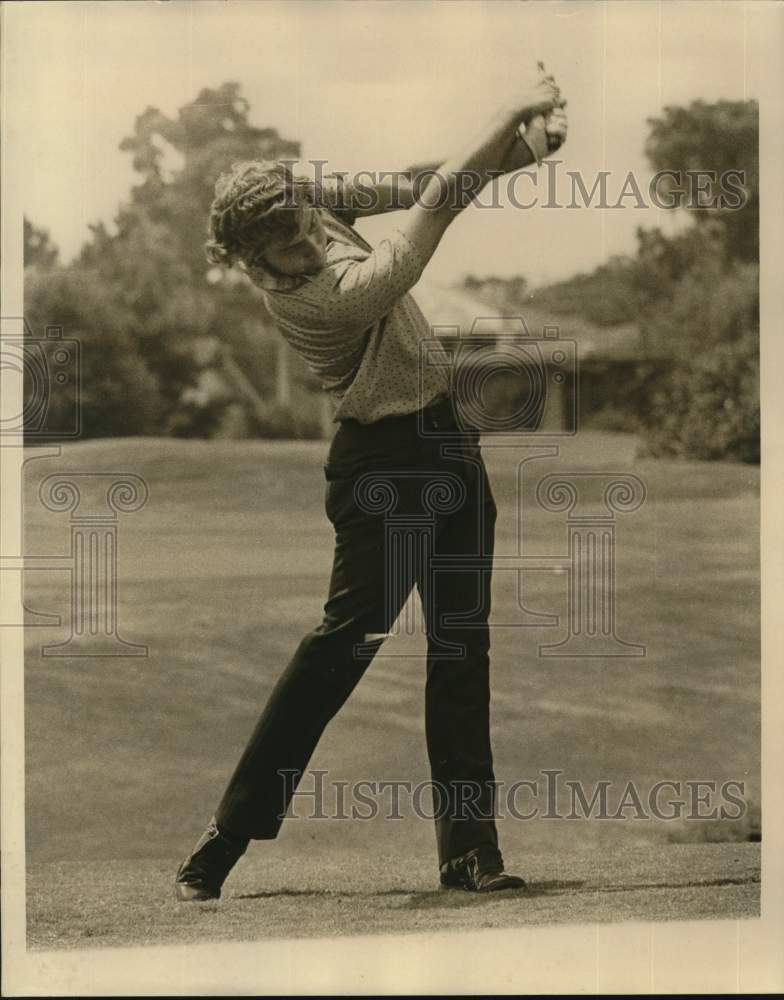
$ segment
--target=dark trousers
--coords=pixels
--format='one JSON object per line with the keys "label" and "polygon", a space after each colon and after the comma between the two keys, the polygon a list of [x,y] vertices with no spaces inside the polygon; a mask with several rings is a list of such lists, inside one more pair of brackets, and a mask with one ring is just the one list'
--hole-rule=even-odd
{"label": "dark trousers", "polygon": [[344,420],[334,437],[326,464],[326,513],[335,530],[335,552],[329,591],[322,622],[305,636],[274,688],[220,803],[216,818],[229,833],[254,839],[275,838],[299,776],[304,772],[323,731],[347,699],[389,633],[413,586],[419,589],[427,635],[426,734],[433,784],[438,853],[441,864],[478,845],[498,846],[493,818],[494,782],[489,727],[489,634],[490,586],[496,509],[475,430],[459,431],[448,399],[421,412],[365,424]]}

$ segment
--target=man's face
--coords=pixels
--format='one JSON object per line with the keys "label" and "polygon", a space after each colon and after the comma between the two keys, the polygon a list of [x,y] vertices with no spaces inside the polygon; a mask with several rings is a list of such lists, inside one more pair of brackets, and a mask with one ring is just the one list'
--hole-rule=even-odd
{"label": "man's face", "polygon": [[291,238],[270,241],[264,248],[263,257],[270,268],[281,274],[290,276],[311,275],[316,274],[325,265],[327,237],[318,211],[310,205],[302,205],[298,213],[299,229]]}

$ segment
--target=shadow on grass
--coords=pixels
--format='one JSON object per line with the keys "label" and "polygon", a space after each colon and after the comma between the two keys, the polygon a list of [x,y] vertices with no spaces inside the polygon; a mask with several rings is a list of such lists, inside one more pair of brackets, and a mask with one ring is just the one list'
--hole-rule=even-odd
{"label": "shadow on grass", "polygon": [[412,909],[431,907],[447,907],[475,905],[480,902],[498,902],[505,899],[533,897],[552,894],[559,894],[574,889],[579,889],[584,885],[583,881],[560,881],[530,884],[521,889],[481,893],[476,893],[454,888],[439,888],[421,891],[399,888],[375,891],[369,890],[356,890],[342,891],[330,889],[314,890],[285,888],[238,895],[232,898],[239,900],[268,899],[287,897],[300,897],[334,899],[402,898],[406,900],[405,908]]}
{"label": "shadow on grass", "polygon": [[561,881],[546,881],[530,883],[521,889],[482,893],[468,892],[464,890],[440,888],[422,891],[399,888],[375,891],[369,890],[356,890],[342,891],[331,889],[314,890],[285,888],[238,895],[232,898],[239,900],[271,899],[288,897],[319,898],[327,900],[385,898],[401,898],[404,902],[400,909],[451,908],[469,906],[492,902],[497,903],[512,899],[525,899],[567,895],[571,893],[586,894],[618,893],[651,890],[681,890],[757,884],[761,881],[759,875],[755,874],[747,877],[688,880],[681,882],[637,882],[621,885],[586,885],[585,880]]}
{"label": "shadow on grass", "polygon": [[320,889],[316,890],[283,888],[276,890],[267,890],[237,895],[232,898],[245,900],[254,899],[268,899],[286,897],[333,898],[364,898],[394,896],[407,896],[412,894],[412,890],[400,889],[395,889],[376,891],[369,890],[361,891],[342,891],[331,889]]}

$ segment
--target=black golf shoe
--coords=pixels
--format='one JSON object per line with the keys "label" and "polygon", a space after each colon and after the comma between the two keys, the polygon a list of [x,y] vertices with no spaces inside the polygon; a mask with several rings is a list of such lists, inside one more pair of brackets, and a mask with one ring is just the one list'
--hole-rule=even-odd
{"label": "black golf shoe", "polygon": [[440,881],[443,888],[449,889],[458,888],[474,892],[490,892],[525,888],[524,879],[504,872],[502,856],[498,850],[488,845],[473,849],[461,856],[444,863],[440,870]]}
{"label": "black golf shoe", "polygon": [[187,859],[183,863],[178,870],[175,881],[176,896],[181,901],[200,901],[220,899],[222,885],[233,867],[245,851],[249,842],[247,839],[230,838],[225,832],[220,830],[213,819]]}

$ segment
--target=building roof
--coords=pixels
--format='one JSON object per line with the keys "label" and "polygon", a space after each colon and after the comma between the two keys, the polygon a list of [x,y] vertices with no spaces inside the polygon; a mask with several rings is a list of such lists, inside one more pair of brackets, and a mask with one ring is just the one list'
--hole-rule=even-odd
{"label": "building roof", "polygon": [[437,284],[422,278],[412,293],[437,334],[452,332],[466,338],[472,334],[492,337],[503,335],[528,335],[535,339],[552,336],[556,330],[560,339],[575,340],[579,359],[634,360],[645,357],[639,327],[632,322],[610,327],[600,327],[579,316],[556,315],[545,311],[534,303],[526,305],[518,314],[499,316],[489,304],[462,288]]}

